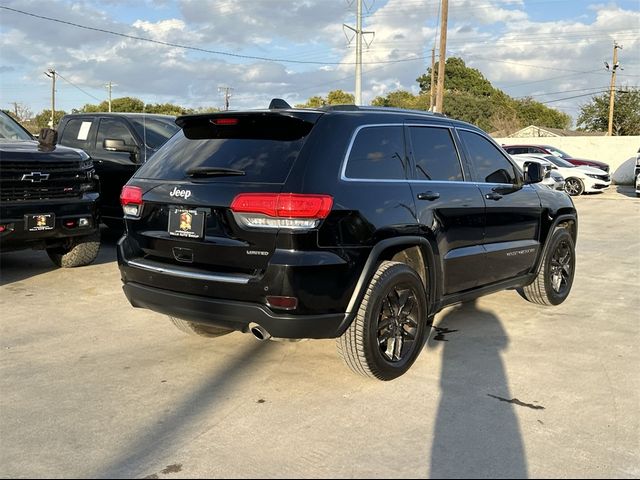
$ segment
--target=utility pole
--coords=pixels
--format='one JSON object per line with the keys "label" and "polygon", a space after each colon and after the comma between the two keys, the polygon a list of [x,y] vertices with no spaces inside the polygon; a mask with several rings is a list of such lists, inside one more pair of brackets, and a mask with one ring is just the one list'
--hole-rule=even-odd
{"label": "utility pole", "polygon": [[55,122],[54,124],[55,112],[55,93],[56,73],[55,69],[52,67],[44,74],[52,79],[51,107],[51,113],[50,128],[54,128]]}
{"label": "utility pole", "polygon": [[108,92],[108,112],[112,112],[112,87],[117,86],[117,84],[113,84],[110,80],[105,86],[107,88]]}
{"label": "utility pole", "polygon": [[225,100],[225,106],[224,110],[227,111],[229,110],[229,101],[231,97],[231,91],[234,89],[231,87],[219,87],[218,90],[224,92]]}
{"label": "utility pole", "polygon": [[[343,23],[343,28],[347,28],[355,32],[356,44],[356,62],[355,95],[355,105],[362,105],[362,53],[363,35],[371,35],[375,36],[375,32],[362,30],[362,8],[363,0],[356,0],[357,7],[356,20],[356,29]],[[370,42],[366,45],[369,46]]]}
{"label": "utility pole", "polygon": [[447,26],[448,16],[448,0],[442,0],[441,12],[440,39],[439,56],[436,103],[434,112],[443,113],[444,88],[445,72],[446,50]]}
{"label": "utility pole", "polygon": [[434,93],[435,95],[435,48],[436,47],[432,48],[431,68],[431,72],[430,95],[430,102],[429,111],[433,111],[435,103],[435,98]]}
{"label": "utility pole", "polygon": [[613,130],[613,117],[614,113],[615,93],[615,86],[616,72],[618,68],[621,68],[619,64],[617,54],[618,49],[622,49],[622,46],[617,44],[614,40],[613,63],[610,69],[609,65],[605,62],[607,70],[611,70],[610,99],[609,111],[608,128],[608,136],[612,136]]}

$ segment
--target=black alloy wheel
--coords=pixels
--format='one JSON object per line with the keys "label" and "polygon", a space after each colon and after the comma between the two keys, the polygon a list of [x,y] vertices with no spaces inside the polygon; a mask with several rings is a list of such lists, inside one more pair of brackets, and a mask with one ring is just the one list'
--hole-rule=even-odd
{"label": "black alloy wheel", "polygon": [[426,291],[423,281],[416,271],[408,265],[400,262],[383,261],[370,282],[355,319],[343,334],[337,338],[338,351],[349,368],[360,375],[385,381],[393,380],[406,372],[419,356],[433,320],[428,316]]}
{"label": "black alloy wheel", "polygon": [[416,294],[409,285],[395,285],[383,300],[378,318],[377,333],[378,345],[381,353],[386,360],[392,362],[401,362],[413,350],[418,327]]}
{"label": "black alloy wheel", "polygon": [[570,286],[570,283],[573,276],[572,249],[567,239],[563,239],[558,245],[553,253],[549,270],[550,280],[553,291],[559,295],[564,295],[566,291]]}

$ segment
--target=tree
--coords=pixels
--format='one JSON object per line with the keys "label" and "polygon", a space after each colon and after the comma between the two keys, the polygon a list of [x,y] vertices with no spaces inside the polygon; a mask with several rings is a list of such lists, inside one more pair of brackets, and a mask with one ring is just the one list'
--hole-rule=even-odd
{"label": "tree", "polygon": [[[35,122],[38,129],[44,128],[48,128],[50,126],[49,123],[51,119],[51,110],[46,109],[41,112],[35,116]],[[53,128],[56,128],[60,120],[67,113],[64,111],[56,110],[54,117],[54,123]]]}
{"label": "tree", "polygon": [[319,108],[326,105],[351,104],[355,103],[355,96],[341,90],[334,90],[330,91],[326,99],[320,96],[314,96],[308,99],[306,103],[302,104],[296,104],[295,108]]}
{"label": "tree", "polygon": [[[613,125],[613,135],[640,135],[640,89],[636,88],[631,88],[627,90],[616,90],[615,97]],[[604,93],[593,97],[589,103],[582,106],[577,122],[579,128],[586,131],[608,131],[609,107],[610,93]]]}
{"label": "tree", "polygon": [[424,110],[428,110],[430,104],[429,93],[423,93],[418,95],[414,95],[406,90],[399,90],[388,93],[386,96],[379,96],[374,99],[371,104],[374,106],[389,107],[394,107],[407,109]]}

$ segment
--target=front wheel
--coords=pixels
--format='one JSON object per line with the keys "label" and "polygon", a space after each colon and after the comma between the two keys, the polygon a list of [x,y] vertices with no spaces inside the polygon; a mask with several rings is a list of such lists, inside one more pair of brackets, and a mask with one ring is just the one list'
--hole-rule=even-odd
{"label": "front wheel", "polygon": [[572,287],[575,271],[575,251],[573,238],[566,228],[558,228],[554,232],[535,280],[531,284],[517,290],[519,294],[530,302],[546,306],[557,305],[563,302],[568,296]]}
{"label": "front wheel", "polygon": [[580,179],[576,178],[569,178],[565,180],[565,192],[571,196],[578,196],[584,193],[584,184]]}
{"label": "front wheel", "polygon": [[48,255],[53,263],[58,267],[69,268],[88,265],[94,261],[99,253],[100,243],[100,234],[97,232],[90,235],[79,237],[71,237],[65,240],[62,246],[50,247],[46,249]]}
{"label": "front wheel", "polygon": [[428,328],[426,291],[421,279],[415,270],[404,263],[385,261],[379,267],[369,285],[356,317],[344,334],[337,339],[337,348],[342,358],[350,369],[361,375],[385,381],[394,379],[405,373],[415,361],[421,351]]}

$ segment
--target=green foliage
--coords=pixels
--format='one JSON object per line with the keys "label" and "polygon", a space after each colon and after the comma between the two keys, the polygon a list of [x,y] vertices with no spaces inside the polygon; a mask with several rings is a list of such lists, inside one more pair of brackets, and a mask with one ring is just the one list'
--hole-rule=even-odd
{"label": "green foliage", "polygon": [[[445,77],[445,86],[444,113],[449,116],[472,123],[487,131],[498,131],[508,134],[528,125],[535,125],[553,128],[569,128],[571,124],[571,119],[569,115],[548,107],[529,98],[521,99],[513,99],[502,91],[492,86],[479,70],[467,67],[462,59],[455,57],[451,57],[446,60]],[[417,79],[423,94],[428,94],[431,82],[431,68],[426,73]],[[437,63],[435,73],[437,82]]]}
{"label": "green foliage", "polygon": [[[614,135],[640,135],[640,89],[636,88],[631,88],[627,90],[620,90],[616,91],[614,101],[614,112],[612,129]],[[582,106],[577,122],[579,128],[586,131],[608,131],[609,107],[610,93],[604,93],[600,95],[592,97],[591,101],[587,104]]]}
{"label": "green foliage", "polygon": [[[51,110],[46,109],[41,112],[35,116],[35,123],[38,129],[50,127],[49,123],[51,119]],[[56,110],[54,116],[54,123],[53,128],[56,128],[60,120],[67,113],[64,111]]]}
{"label": "green foliage", "polygon": [[[112,112],[141,113],[143,112],[156,114],[175,115],[181,115],[195,113],[206,113],[220,111],[212,107],[201,107],[197,109],[189,109],[176,104],[166,103],[145,104],[142,100],[134,97],[124,97],[112,99]],[[74,109],[72,113],[108,112],[108,102],[104,101],[99,104],[86,104],[80,109]]]}
{"label": "green foliage", "polygon": [[418,110],[428,110],[430,105],[430,98],[428,93],[418,94],[420,95],[414,95],[407,91],[403,90],[399,90],[397,91],[391,92],[385,96],[379,96],[374,99],[371,104],[374,106],[387,107],[393,107]]}
{"label": "green foliage", "polygon": [[326,105],[330,105],[355,104],[355,96],[341,90],[334,90],[329,92],[327,99],[320,96],[313,96],[303,104],[296,104],[295,108],[319,108]]}

